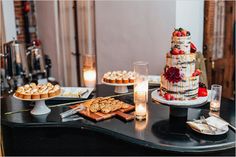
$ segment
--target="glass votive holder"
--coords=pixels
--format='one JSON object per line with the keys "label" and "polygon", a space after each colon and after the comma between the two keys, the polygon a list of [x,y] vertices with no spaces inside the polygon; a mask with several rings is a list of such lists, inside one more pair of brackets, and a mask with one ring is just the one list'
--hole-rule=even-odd
{"label": "glass votive holder", "polygon": [[135,113],[136,119],[141,120],[147,119],[146,118],[147,110],[148,92],[148,63],[140,61],[134,63],[134,97],[135,109]]}
{"label": "glass votive holder", "polygon": [[83,64],[83,71],[82,69],[83,75],[83,79],[84,85],[85,87],[89,87],[94,88],[96,85],[96,66],[95,61],[96,59],[94,54],[85,54],[82,56]]}
{"label": "glass votive holder", "polygon": [[216,111],[216,112],[220,110],[221,100],[222,91],[222,87],[221,85],[213,84],[211,87],[211,95],[210,110],[212,111]]}

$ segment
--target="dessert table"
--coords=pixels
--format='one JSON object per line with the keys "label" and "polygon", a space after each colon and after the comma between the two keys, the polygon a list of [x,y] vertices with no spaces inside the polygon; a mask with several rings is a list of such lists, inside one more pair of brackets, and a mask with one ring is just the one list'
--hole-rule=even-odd
{"label": "dessert table", "polygon": [[[226,134],[218,136],[209,136],[200,134],[193,131],[186,125],[186,120],[198,119],[201,115],[208,116],[209,110],[209,103],[200,107],[190,108],[188,112],[188,117],[173,117],[169,116],[169,107],[164,105],[153,103],[149,91],[148,114],[146,121],[134,121],[125,122],[120,119],[113,118],[99,122],[95,122],[85,118],[77,121],[62,122],[59,114],[64,111],[68,110],[68,106],[54,106],[57,104],[61,104],[65,102],[72,102],[65,100],[49,100],[45,102],[51,109],[50,113],[45,115],[37,116],[31,115],[29,109],[34,107],[28,102],[24,102],[14,99],[11,95],[1,99],[1,126],[4,151],[4,155],[218,155],[235,155],[235,132],[230,129]],[[227,99],[222,99],[222,103],[221,107],[220,116],[235,126],[235,102]],[[97,85],[94,96],[106,96],[114,94],[113,87],[104,85]],[[133,103],[133,94],[118,97],[119,99],[128,103]],[[11,113],[13,111],[21,111]],[[53,108],[49,106],[54,105]]]}

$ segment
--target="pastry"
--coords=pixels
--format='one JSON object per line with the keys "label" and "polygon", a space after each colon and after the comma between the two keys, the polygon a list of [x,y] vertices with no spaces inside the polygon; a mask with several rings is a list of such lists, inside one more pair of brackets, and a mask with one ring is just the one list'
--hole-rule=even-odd
{"label": "pastry", "polygon": [[15,93],[15,97],[16,96],[23,99],[36,99],[52,97],[60,94],[61,90],[60,86],[59,85],[55,85],[55,86],[50,83],[44,84],[40,84],[36,85],[35,83],[31,83],[20,87],[18,87]]}
{"label": "pastry", "polygon": [[48,92],[48,96],[51,97],[56,96],[56,91],[55,90],[51,90]]}
{"label": "pastry", "polygon": [[134,77],[133,76],[129,78],[129,82],[132,83],[134,83]]}
{"label": "pastry", "polygon": [[30,85],[29,84],[25,84],[27,85],[24,85],[24,89],[26,90],[30,89]]}
{"label": "pastry", "polygon": [[23,95],[23,99],[31,99],[31,93],[29,92],[25,92]]}
{"label": "pastry", "polygon": [[37,87],[36,86],[36,84],[34,83],[30,83],[30,87],[33,88]]}
{"label": "pastry", "polygon": [[48,92],[49,91],[45,90],[41,92],[40,93],[40,98],[43,99],[44,98],[48,98]]}
{"label": "pastry", "polygon": [[129,81],[128,77],[124,77],[122,81],[123,81],[124,85],[125,84],[129,83]]}
{"label": "pastry", "polygon": [[15,96],[19,97],[24,90],[24,87],[18,87],[16,93],[15,91]]}
{"label": "pastry", "polygon": [[110,83],[115,83],[115,81],[116,81],[114,77],[111,77],[109,80]]}
{"label": "pastry", "polygon": [[108,72],[104,74],[102,79],[103,79],[104,82],[111,83],[123,84],[132,83],[134,82],[134,72],[130,71],[128,73],[125,69],[124,71],[118,71]]}
{"label": "pastry", "polygon": [[124,109],[129,107],[129,104],[127,104],[121,101],[117,100],[113,98],[103,97],[99,97],[95,99],[91,99],[91,100],[84,103],[82,104],[85,106],[86,106],[88,112],[99,112],[99,111],[103,113],[108,113],[113,112],[122,108]]}
{"label": "pastry", "polygon": [[116,79],[116,83],[121,84],[122,82],[122,78],[120,77]]}
{"label": "pastry", "polygon": [[40,94],[37,92],[36,92],[32,94],[31,97],[33,99],[40,99]]}

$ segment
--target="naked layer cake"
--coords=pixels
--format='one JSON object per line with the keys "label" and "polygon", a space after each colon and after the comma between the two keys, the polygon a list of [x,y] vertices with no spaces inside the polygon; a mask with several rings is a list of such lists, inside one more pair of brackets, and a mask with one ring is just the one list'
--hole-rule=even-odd
{"label": "naked layer cake", "polygon": [[199,76],[202,72],[200,70],[195,68],[196,58],[196,48],[191,42],[191,37],[190,32],[181,28],[177,29],[175,29],[175,30],[172,34],[171,46],[171,50],[166,54],[166,65],[164,71],[164,72],[161,76],[160,93],[165,99],[170,100],[188,100],[196,98],[198,96],[199,82]]}

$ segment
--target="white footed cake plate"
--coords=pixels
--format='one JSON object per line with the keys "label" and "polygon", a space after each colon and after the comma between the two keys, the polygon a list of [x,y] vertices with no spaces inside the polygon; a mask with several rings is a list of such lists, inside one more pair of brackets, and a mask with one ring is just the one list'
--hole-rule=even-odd
{"label": "white footed cake plate", "polygon": [[42,115],[47,114],[51,112],[51,109],[46,106],[45,101],[46,100],[47,100],[57,97],[58,95],[51,97],[39,99],[23,99],[19,97],[17,97],[14,93],[13,97],[16,99],[23,101],[28,101],[35,102],[34,108],[29,112],[33,115]]}
{"label": "white footed cake plate", "polygon": [[165,105],[172,106],[180,107],[184,108],[189,107],[196,107],[200,106],[204,104],[208,101],[208,97],[210,92],[210,90],[208,90],[208,96],[204,97],[199,97],[195,99],[191,100],[186,100],[182,101],[178,100],[167,100],[162,96],[160,96],[160,94],[159,89],[156,90],[151,93],[151,95],[152,99],[161,103]]}
{"label": "white footed cake plate", "polygon": [[111,86],[115,86],[115,88],[114,92],[117,93],[127,93],[128,91],[127,85],[128,86],[132,86],[135,84],[133,83],[119,83],[121,84],[115,83],[111,83],[105,82],[102,80],[101,82],[104,84]]}
{"label": "white footed cake plate", "polygon": [[208,90],[208,96],[204,97],[199,97],[195,99],[191,100],[186,100],[182,101],[178,100],[166,100],[164,97],[160,96],[160,93],[159,88],[151,93],[151,96],[154,101],[154,102],[158,102],[162,104],[170,107],[170,115],[178,117],[185,117],[187,116],[188,108],[193,107],[198,107],[203,105],[207,103],[208,102],[208,98],[210,94],[210,90]]}

